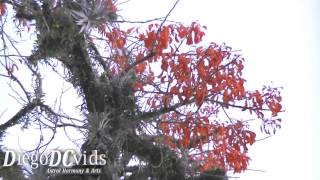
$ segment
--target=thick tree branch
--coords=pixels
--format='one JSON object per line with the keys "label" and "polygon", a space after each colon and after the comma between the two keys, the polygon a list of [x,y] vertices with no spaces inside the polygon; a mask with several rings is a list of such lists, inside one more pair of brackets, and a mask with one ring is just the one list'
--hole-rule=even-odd
{"label": "thick tree branch", "polygon": [[140,120],[144,120],[158,116],[162,114],[167,113],[172,111],[176,111],[179,108],[183,106],[191,104],[195,102],[195,100],[193,99],[185,102],[181,102],[168,107],[164,107],[159,109],[147,112],[144,112],[133,119]]}
{"label": "thick tree branch", "polygon": [[151,169],[158,170],[159,174],[157,175],[159,179],[175,180],[179,179],[180,180],[184,180],[185,178],[184,165],[178,158],[175,153],[166,147],[162,146],[157,146],[151,141],[143,139],[136,135],[132,134],[128,136],[128,140],[124,148],[129,152],[134,154],[143,160],[143,159],[150,163]]}
{"label": "thick tree branch", "polygon": [[38,107],[39,101],[35,100],[30,103],[29,103],[25,106],[19,111],[11,118],[5,123],[0,125],[0,134],[2,135],[6,129],[11,127],[15,125],[21,123],[18,121],[29,113],[30,113],[37,105]]}

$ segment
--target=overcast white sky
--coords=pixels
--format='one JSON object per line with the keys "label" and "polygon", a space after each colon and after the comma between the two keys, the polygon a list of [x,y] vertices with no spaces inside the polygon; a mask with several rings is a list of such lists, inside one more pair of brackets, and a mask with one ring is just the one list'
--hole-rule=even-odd
{"label": "overcast white sky", "polygon": [[[317,51],[320,46],[318,41],[319,37],[319,27],[320,17],[319,13],[320,3],[310,0],[199,0],[182,0],[169,19],[185,22],[197,21],[208,28],[205,40],[209,42],[226,43],[235,49],[241,49],[243,55],[246,59],[245,74],[248,88],[260,88],[263,84],[268,84],[272,81],[274,85],[283,86],[284,107],[286,111],[283,115],[283,127],[275,136],[264,141],[255,143],[250,150],[251,159],[250,169],[262,170],[267,172],[248,171],[240,175],[232,175],[244,180],[294,179],[313,180],[320,180],[320,173],[316,167],[320,167],[320,156],[316,153],[320,151],[320,141],[315,137],[319,137],[320,119],[319,107],[320,97],[319,70],[320,64],[318,60],[320,56]],[[132,0],[124,5],[122,13],[126,19],[135,20],[144,20],[164,16],[174,4],[174,0]],[[1,102],[13,102],[7,97],[2,97]],[[1,103],[1,112],[13,104],[8,104],[5,108]],[[11,140],[11,147],[17,142]],[[20,143],[29,143],[22,140]]]}

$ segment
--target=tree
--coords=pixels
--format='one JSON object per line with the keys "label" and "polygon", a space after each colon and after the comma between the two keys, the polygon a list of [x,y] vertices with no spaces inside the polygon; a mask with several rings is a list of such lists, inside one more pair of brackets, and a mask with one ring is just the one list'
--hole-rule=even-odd
{"label": "tree", "polygon": [[[120,19],[117,9],[119,2],[106,0],[0,0],[0,11],[2,27],[1,34],[3,45],[1,58],[2,72],[1,76],[17,84],[17,89],[23,93],[18,95],[24,106],[10,119],[0,125],[1,137],[5,139],[5,131],[14,126],[19,125],[29,128],[34,124],[39,124],[41,128],[51,130],[55,134],[59,128],[74,128],[85,133],[85,139],[80,151],[87,153],[96,150],[107,155],[107,163],[102,168],[101,178],[113,180],[123,178],[132,180],[139,179],[224,179],[226,171],[241,172],[247,169],[249,159],[247,147],[255,142],[256,133],[250,130],[250,122],[242,119],[249,114],[261,120],[261,130],[268,135],[280,127],[281,95],[278,87],[265,86],[260,90],[249,91],[245,89],[245,80],[242,76],[244,59],[227,45],[212,43],[203,46],[202,40],[205,35],[205,27],[195,22],[189,25],[181,23],[169,23],[167,20],[177,1],[166,17],[144,22],[147,26],[124,29],[126,21]],[[74,86],[83,102],[79,107],[83,118],[79,120],[63,113],[46,103],[46,95],[42,86],[44,79],[41,72],[50,68],[66,81]],[[21,54],[16,46],[19,42],[19,37],[36,34],[33,50],[30,55]],[[32,87],[26,86],[16,74],[22,68],[26,68],[31,75]],[[20,35],[12,39],[5,31],[5,26],[10,26],[10,13]],[[70,176],[65,179],[87,179],[98,178],[98,176]],[[54,135],[48,142],[41,141],[36,150],[41,150],[52,141]],[[241,112],[236,119],[229,116],[229,110]],[[65,177],[45,175],[41,178],[61,179]],[[38,171],[34,171],[29,177],[36,177]],[[225,119],[218,118],[225,115]]]}

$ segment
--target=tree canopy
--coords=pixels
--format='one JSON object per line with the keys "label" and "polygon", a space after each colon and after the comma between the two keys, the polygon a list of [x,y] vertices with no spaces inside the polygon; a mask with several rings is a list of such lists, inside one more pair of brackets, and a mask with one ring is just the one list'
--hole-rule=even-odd
{"label": "tree canopy", "polygon": [[[260,120],[262,133],[270,134],[280,127],[281,97],[279,88],[265,85],[259,90],[248,90],[245,86],[245,80],[242,75],[244,67],[244,58],[227,45],[214,43],[204,44],[203,39],[206,33],[206,27],[194,22],[190,24],[168,21],[170,14],[176,6],[177,0],[165,17],[143,22],[138,26],[121,18],[117,8],[122,2],[107,0],[0,0],[1,36],[1,78],[6,78],[15,85],[16,98],[22,103],[22,108],[11,118],[3,121],[0,127],[1,139],[5,138],[6,132],[11,127],[19,125],[29,128],[36,124],[55,133],[60,128],[73,128],[84,134],[85,138],[81,148],[81,152],[89,152],[94,149],[107,154],[107,164],[102,167],[100,178],[113,180],[122,179],[182,179],[221,179],[226,178],[225,172],[241,172],[247,169],[249,161],[248,146],[256,143],[256,132],[252,131],[247,116]],[[74,118],[46,102],[46,93],[43,89],[43,82],[47,79],[41,73],[49,68],[66,82],[72,84],[82,102],[78,107],[81,119]],[[26,43],[20,40],[30,36],[34,36],[33,49],[29,54],[22,54],[17,46],[23,44],[30,46],[30,41]],[[21,68],[27,68],[32,85],[26,83],[17,75]],[[43,150],[55,136],[46,141],[41,140],[36,150]],[[43,179],[63,179],[64,177],[41,174]],[[83,179],[98,178],[98,176],[71,176],[67,178]],[[6,26],[13,27],[17,34],[12,37],[6,30]],[[36,170],[24,178],[34,178],[38,175]],[[230,111],[238,112],[237,118],[229,116]],[[6,177],[0,169],[0,176]],[[53,98],[60,99],[60,94]]]}

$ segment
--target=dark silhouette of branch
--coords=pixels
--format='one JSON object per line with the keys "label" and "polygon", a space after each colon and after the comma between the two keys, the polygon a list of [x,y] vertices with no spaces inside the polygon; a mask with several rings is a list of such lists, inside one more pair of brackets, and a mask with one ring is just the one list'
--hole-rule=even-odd
{"label": "dark silhouette of branch", "polygon": [[38,107],[39,102],[38,101],[34,101],[30,103],[29,103],[20,110],[11,118],[5,123],[0,125],[0,131],[1,135],[2,135],[4,131],[10,127],[11,127],[20,123],[19,120],[20,120],[33,110],[37,105]]}

